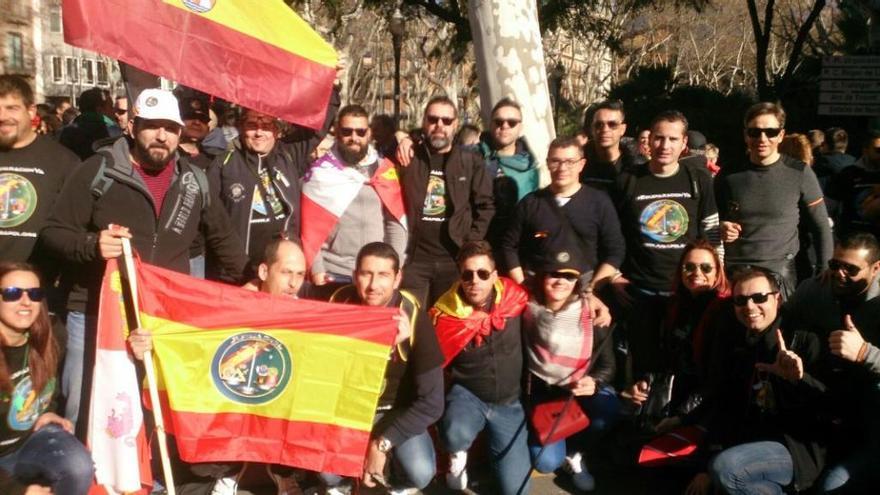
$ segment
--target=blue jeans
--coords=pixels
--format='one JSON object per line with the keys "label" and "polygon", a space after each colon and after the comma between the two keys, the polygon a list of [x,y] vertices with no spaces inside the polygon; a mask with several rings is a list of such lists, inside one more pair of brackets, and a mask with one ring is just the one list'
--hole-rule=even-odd
{"label": "blue jeans", "polygon": [[[591,396],[576,397],[576,401],[585,412],[590,420],[590,425],[585,432],[586,437],[581,437],[580,433],[571,438],[546,445],[541,453],[542,447],[535,438],[530,438],[529,447],[531,456],[536,470],[542,473],[552,473],[561,466],[569,450],[574,452],[583,451],[583,440],[593,439],[613,426],[619,417],[620,403],[615,390],[609,386],[602,386],[597,393]],[[540,454],[540,458],[536,457]]]}
{"label": "blue jeans", "polygon": [[[410,438],[392,449],[392,476],[390,481],[394,489],[413,488],[423,489],[430,484],[436,472],[436,457],[432,440],[427,432],[422,433]],[[335,474],[321,473],[320,476],[328,487],[333,487],[342,484],[344,478]]]}
{"label": "blue jeans", "polygon": [[784,493],[782,488],[791,483],[794,475],[793,461],[786,447],[779,442],[763,441],[735,446],[724,450],[713,459],[710,466],[710,472],[716,485],[733,495],[776,495]]}
{"label": "blue jeans", "polygon": [[29,484],[44,482],[50,484],[54,495],[86,495],[91,485],[94,473],[94,464],[87,450],[76,438],[55,424],[50,424],[31,434],[17,450],[0,458],[0,468],[10,474],[20,483]]}
{"label": "blue jeans", "polygon": [[72,311],[67,314],[67,335],[66,352],[62,377],[62,392],[66,400],[65,405],[64,417],[76,425],[79,412],[82,391],[85,331],[86,319],[84,313]]}
{"label": "blue jeans", "polygon": [[461,385],[453,385],[446,397],[446,408],[441,421],[442,426],[441,437],[447,451],[451,453],[468,450],[476,437],[484,428],[488,427],[488,439],[493,471],[503,494],[517,494],[528,493],[529,489],[528,481],[531,467],[527,442],[527,434],[525,414],[521,404],[518,400],[510,404],[493,404],[485,403]]}
{"label": "blue jeans", "polygon": [[205,254],[201,254],[194,257],[190,258],[189,262],[190,270],[190,275],[193,277],[203,279],[205,278],[206,268],[206,258]]}

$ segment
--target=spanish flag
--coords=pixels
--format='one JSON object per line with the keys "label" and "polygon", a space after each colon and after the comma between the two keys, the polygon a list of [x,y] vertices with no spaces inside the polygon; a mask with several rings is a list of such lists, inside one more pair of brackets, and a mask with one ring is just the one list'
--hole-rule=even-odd
{"label": "spanish flag", "polygon": [[280,464],[349,476],[361,476],[376,407],[383,385],[385,369],[396,330],[395,309],[324,303],[272,296],[186,276],[146,264],[137,263],[138,297],[141,326],[152,332],[160,394],[169,432],[175,437],[182,460],[189,462],[245,461]]}
{"label": "spanish flag", "polygon": [[335,74],[337,55],[332,48],[281,0],[63,0],[64,37],[67,43],[115,58],[145,71],[165,77],[202,91],[303,126],[318,129],[323,124]]}

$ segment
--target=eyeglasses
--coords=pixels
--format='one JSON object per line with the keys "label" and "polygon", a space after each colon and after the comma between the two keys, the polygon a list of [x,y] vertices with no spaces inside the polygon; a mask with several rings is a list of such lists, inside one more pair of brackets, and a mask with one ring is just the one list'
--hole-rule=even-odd
{"label": "eyeglasses", "polygon": [[546,273],[546,277],[556,279],[563,279],[569,282],[573,282],[578,281],[579,275],[571,272],[565,272],[556,271],[552,272]]}
{"label": "eyeglasses", "polygon": [[746,306],[751,299],[755,304],[761,304],[767,302],[770,296],[778,293],[778,291],[772,291],[765,293],[756,293],[748,295],[739,295],[733,297],[733,301],[734,305],[739,306]]}
{"label": "eyeglasses", "polygon": [[600,131],[603,127],[607,127],[612,130],[616,129],[622,125],[622,122],[618,121],[597,121],[593,123],[593,128]]}
{"label": "eyeglasses", "polygon": [[348,137],[355,133],[356,133],[358,137],[365,137],[369,129],[365,128],[358,128],[340,127],[338,130],[339,135],[343,137]]}
{"label": "eyeglasses", "polygon": [[427,122],[431,125],[435,125],[442,121],[444,126],[451,126],[456,119],[453,117],[443,117],[432,115],[427,115],[425,118]]}
{"label": "eyeglasses", "polygon": [[829,268],[833,271],[842,271],[849,277],[854,277],[859,274],[862,270],[862,268],[852,264],[836,259],[831,259],[828,263]]}
{"label": "eyeglasses", "polygon": [[27,293],[30,300],[34,302],[39,302],[43,300],[45,294],[41,288],[28,288],[28,289],[16,287],[9,287],[0,289],[0,294],[2,294],[2,302],[15,302],[20,300],[25,292]]}
{"label": "eyeglasses", "polygon": [[496,118],[492,120],[496,127],[503,127],[505,122],[509,128],[514,128],[519,125],[521,121],[516,119],[508,119]]}
{"label": "eyeglasses", "polygon": [[758,139],[763,133],[769,138],[774,138],[778,136],[782,130],[781,128],[763,128],[751,127],[746,129],[746,133],[748,137]]}
{"label": "eyeglasses", "polygon": [[548,167],[553,168],[560,168],[564,167],[569,168],[573,168],[582,160],[578,159],[577,160],[571,159],[563,160],[561,159],[548,159],[547,163]]}
{"label": "eyeglasses", "polygon": [[682,271],[687,274],[691,274],[695,272],[699,269],[702,273],[707,275],[712,273],[714,270],[713,264],[709,263],[700,263],[698,264],[690,262],[685,262],[682,267]]}
{"label": "eyeglasses", "polygon": [[484,269],[477,270],[464,270],[461,274],[461,280],[465,282],[471,282],[475,280],[475,276],[481,280],[485,281],[489,279],[492,273],[492,271]]}
{"label": "eyeglasses", "polygon": [[128,111],[127,109],[115,108],[114,111],[116,115],[122,115],[127,113]]}

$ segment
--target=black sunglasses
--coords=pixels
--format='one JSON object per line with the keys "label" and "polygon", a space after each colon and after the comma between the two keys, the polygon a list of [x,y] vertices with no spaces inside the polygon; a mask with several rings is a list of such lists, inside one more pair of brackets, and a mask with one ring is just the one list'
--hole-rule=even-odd
{"label": "black sunglasses", "polygon": [[753,138],[759,138],[763,133],[769,138],[774,138],[778,136],[782,130],[781,128],[763,128],[751,127],[746,129],[746,133],[748,137]]}
{"label": "black sunglasses", "polygon": [[828,263],[829,268],[833,271],[838,271],[843,270],[845,274],[849,277],[854,277],[859,274],[862,270],[862,268],[852,264],[839,260],[835,259],[831,259]]}
{"label": "black sunglasses", "polygon": [[128,112],[128,110],[126,109],[115,108],[114,111],[116,115],[122,115]]}
{"label": "black sunglasses", "polygon": [[492,120],[496,127],[502,127],[506,123],[508,127],[513,128],[519,125],[521,121],[516,119],[508,119],[496,118]]}
{"label": "black sunglasses", "polygon": [[690,274],[696,272],[698,268],[702,273],[707,274],[711,274],[714,270],[713,264],[709,263],[700,263],[698,264],[690,262],[685,262],[682,267],[682,271],[687,274]]}
{"label": "black sunglasses", "polygon": [[2,302],[15,302],[20,300],[25,292],[27,293],[30,300],[34,302],[39,302],[43,300],[45,294],[41,288],[28,288],[28,289],[16,287],[9,287],[0,289],[0,293],[2,293]]}
{"label": "black sunglasses", "polygon": [[577,281],[580,276],[576,274],[571,272],[567,272],[553,271],[555,272],[550,272],[545,275],[549,278],[562,279],[571,282]]}
{"label": "black sunglasses", "polygon": [[492,271],[484,269],[480,269],[478,270],[464,270],[461,274],[461,280],[465,282],[471,282],[475,280],[475,276],[484,281],[488,280],[490,278]]}
{"label": "black sunglasses", "polygon": [[338,130],[339,135],[343,137],[348,137],[355,133],[360,137],[365,137],[369,129],[365,128],[358,128],[340,127]]}
{"label": "black sunglasses", "polygon": [[427,115],[425,118],[428,123],[435,126],[438,122],[442,121],[443,125],[447,126],[451,126],[456,119],[453,117],[443,117],[432,115]]}
{"label": "black sunglasses", "polygon": [[772,291],[765,293],[756,293],[748,295],[739,295],[733,297],[733,301],[734,305],[739,306],[746,306],[751,299],[755,304],[761,304],[767,302],[770,296],[778,293],[778,291]]}

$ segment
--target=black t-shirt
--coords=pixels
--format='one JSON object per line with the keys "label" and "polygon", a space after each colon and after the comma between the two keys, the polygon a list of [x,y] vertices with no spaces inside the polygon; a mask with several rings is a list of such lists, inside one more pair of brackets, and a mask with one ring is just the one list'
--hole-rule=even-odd
{"label": "black t-shirt", "polygon": [[621,219],[627,244],[627,257],[623,272],[637,287],[657,291],[671,291],[680,257],[686,244],[699,237],[702,230],[701,223],[708,215],[717,215],[714,206],[707,212],[707,199],[714,198],[710,182],[693,184],[690,177],[698,171],[689,172],[681,165],[677,173],[668,177],[655,176],[643,167],[631,174],[625,174],[621,178],[621,189],[625,196],[621,205]]}
{"label": "black t-shirt", "polygon": [[448,259],[456,253],[457,249],[449,234],[448,220],[452,214],[445,174],[447,154],[431,154],[430,159],[430,169],[424,201],[422,209],[418,214],[417,230],[418,230],[413,259],[432,261],[440,259]]}
{"label": "black t-shirt", "polygon": [[281,198],[272,180],[269,179],[269,172],[265,166],[259,167],[260,184],[256,185],[253,194],[250,216],[249,234],[247,242],[247,252],[251,267],[256,268],[263,259],[265,247],[273,240],[278,238],[285,229],[285,220],[288,215],[288,206]]}
{"label": "black t-shirt", "polygon": [[[35,141],[23,148],[0,151],[0,261],[26,261],[31,258],[37,243],[38,236],[68,175],[79,163],[79,159],[69,150],[49,138],[38,136]],[[33,258],[42,258],[43,254]]]}
{"label": "black t-shirt", "polygon": [[20,448],[26,439],[32,432],[33,427],[38,417],[53,408],[52,400],[56,389],[56,379],[52,377],[39,394],[34,394],[29,369],[26,363],[26,358],[29,345],[14,347],[2,347],[2,351],[12,382],[12,394],[0,390],[0,458]]}

